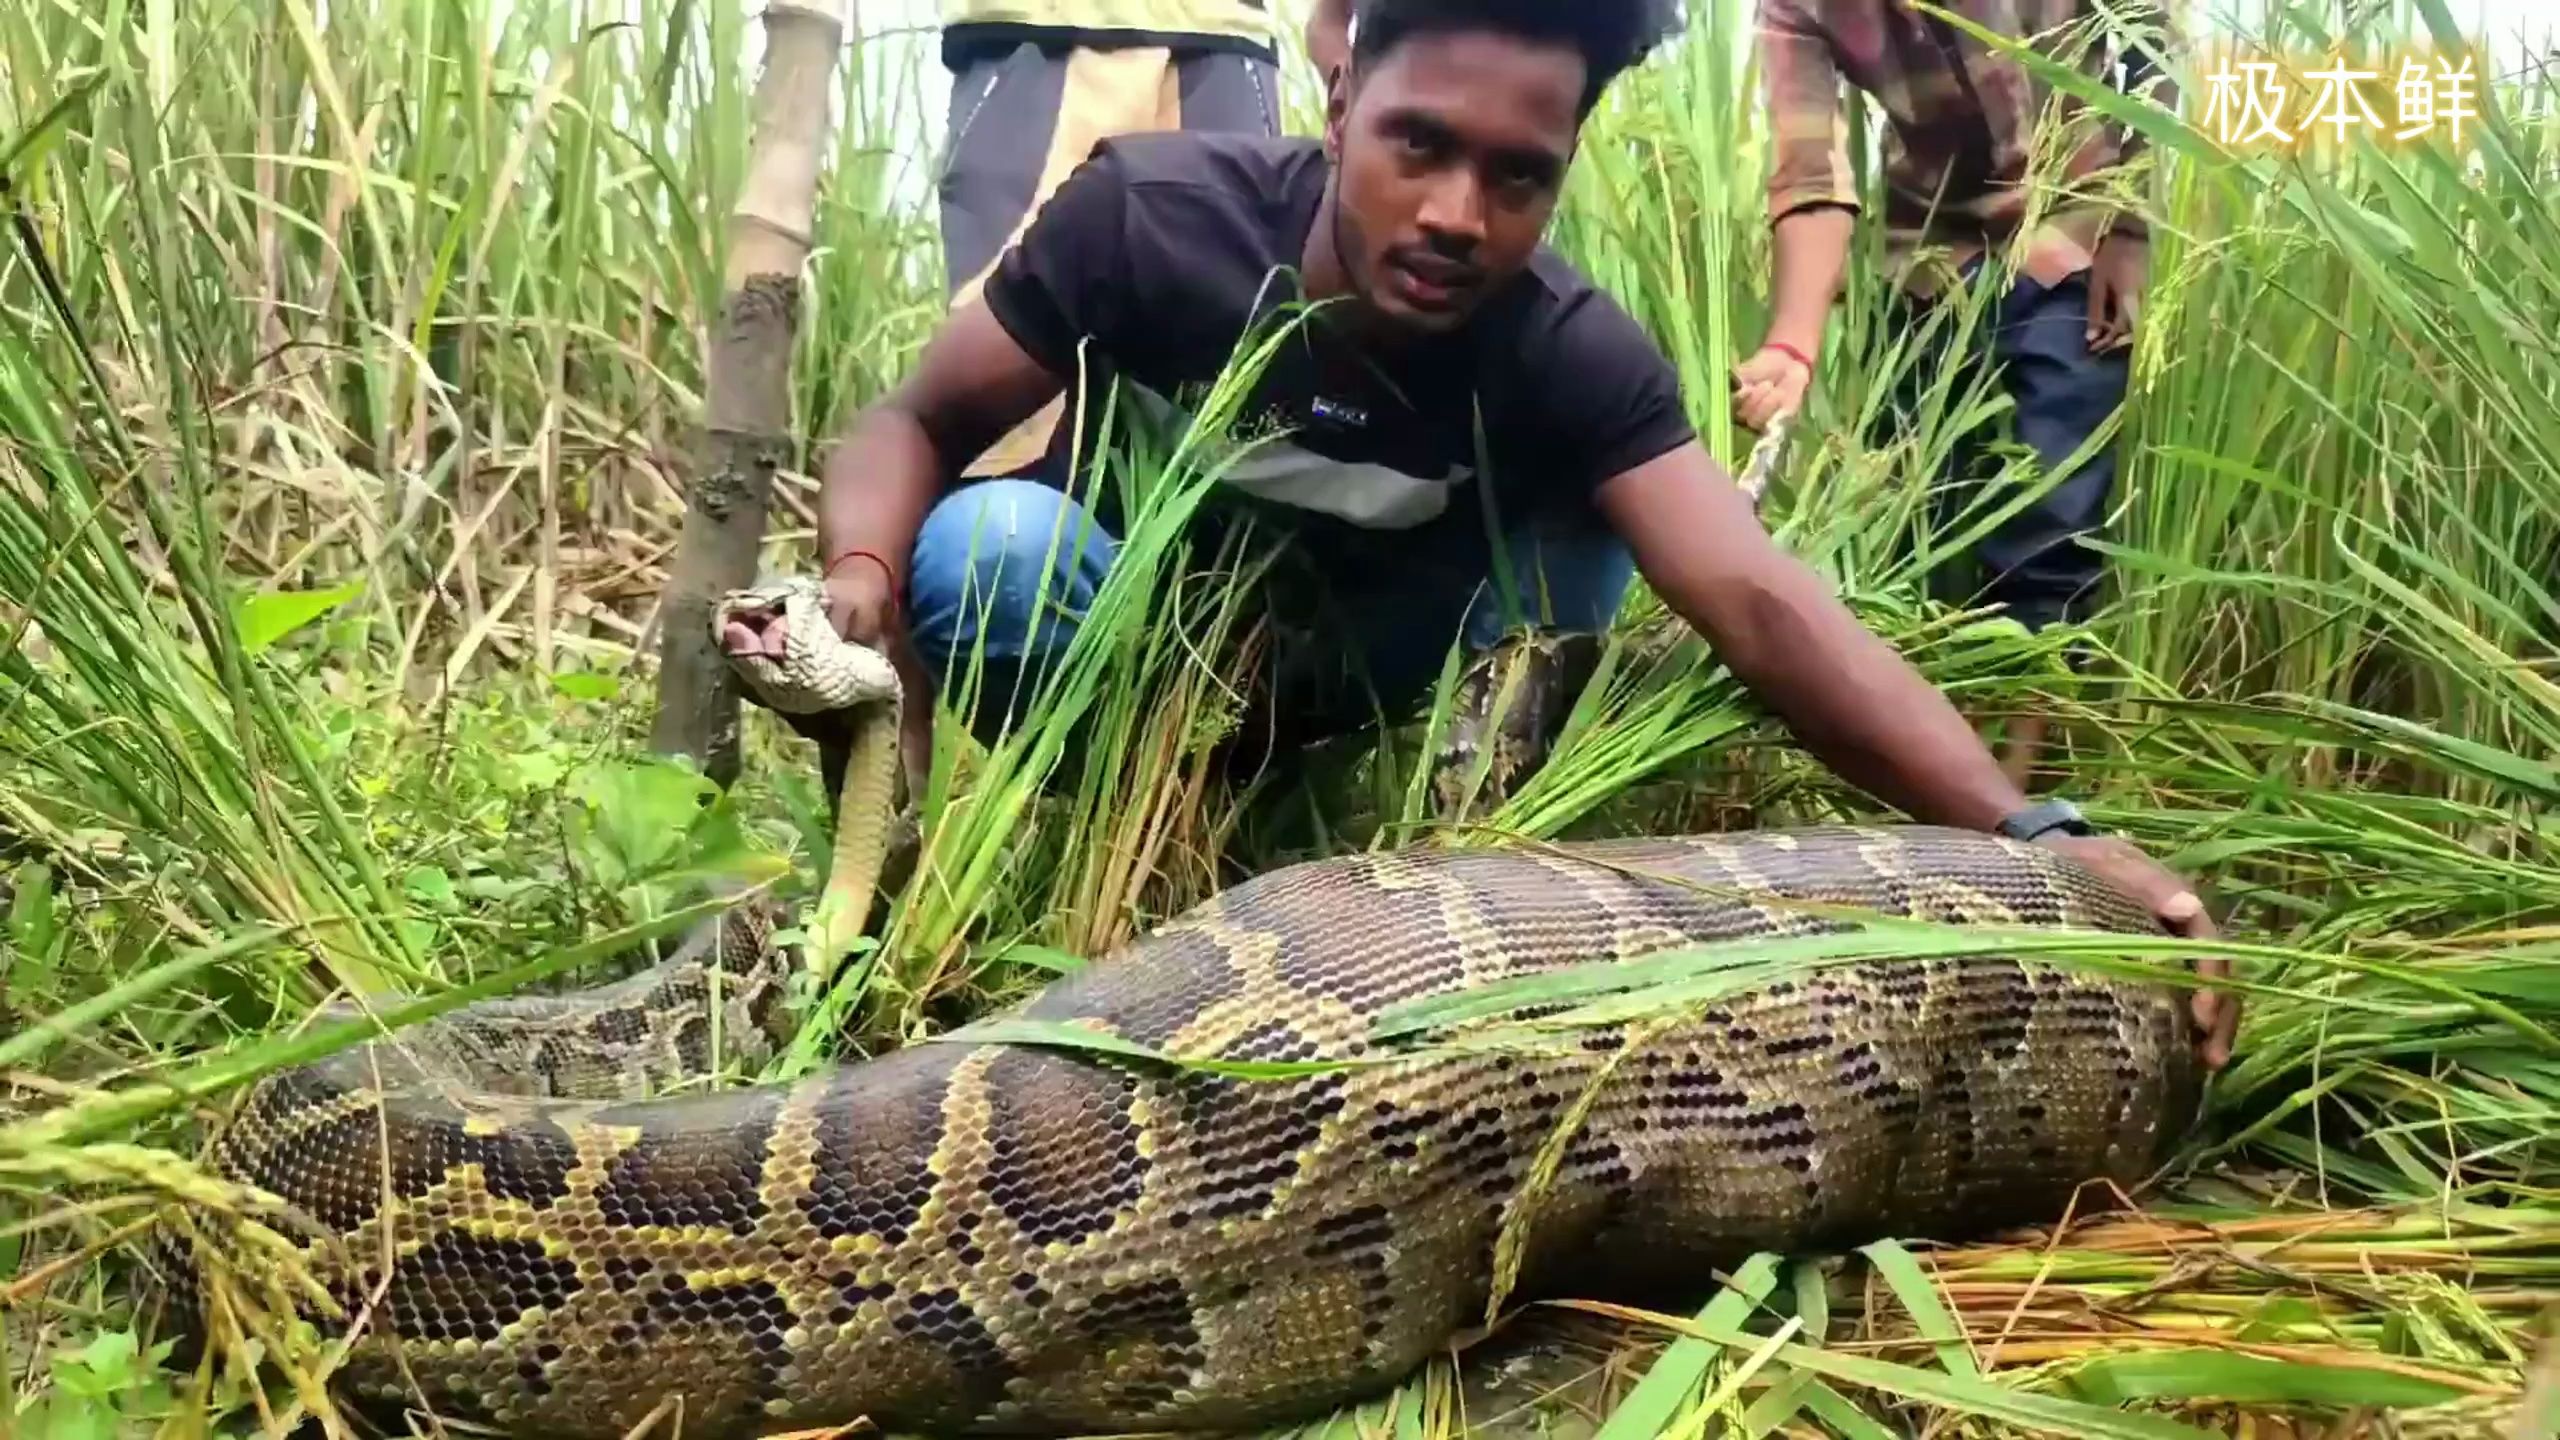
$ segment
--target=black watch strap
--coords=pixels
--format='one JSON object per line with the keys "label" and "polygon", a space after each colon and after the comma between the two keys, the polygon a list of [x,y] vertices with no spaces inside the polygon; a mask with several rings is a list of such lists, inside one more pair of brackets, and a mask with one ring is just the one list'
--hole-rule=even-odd
{"label": "black watch strap", "polygon": [[2022,841],[2032,841],[2057,831],[2077,836],[2095,835],[2096,831],[2070,801],[2056,798],[2036,803],[2002,818],[1996,828],[1999,834]]}

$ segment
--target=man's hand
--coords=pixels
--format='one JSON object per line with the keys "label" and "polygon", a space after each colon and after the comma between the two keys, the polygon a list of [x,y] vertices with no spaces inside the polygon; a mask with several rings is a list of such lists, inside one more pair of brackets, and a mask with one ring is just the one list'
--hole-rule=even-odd
{"label": "man's hand", "polygon": [[[2171,932],[2183,938],[2211,941],[2220,935],[2195,890],[2128,841],[2119,838],[2051,835],[2038,841],[2067,855],[2128,896],[2149,906]],[[2190,1013],[2197,1034],[2201,1058],[2209,1070],[2219,1070],[2228,1063],[2240,1016],[2240,996],[2199,988],[2190,997]],[[2195,968],[2207,981],[2229,976],[2229,962],[2218,958],[2200,958]]]}
{"label": "man's hand", "polygon": [[2131,344],[2147,279],[2148,255],[2146,239],[2121,233],[2112,233],[2099,244],[2090,269],[2086,341],[2093,354]]}
{"label": "man's hand", "polygon": [[867,554],[843,556],[824,584],[825,614],[832,628],[843,638],[887,653],[891,643],[897,606],[893,582],[886,565],[872,561]]}
{"label": "man's hand", "polygon": [[[1986,832],[2028,803],[1963,716],[1901,656],[1858,622],[1825,580],[1776,545],[1740,490],[1694,440],[1602,484],[1597,496],[1601,511],[1633,551],[1639,571],[1666,605],[1696,628],[1738,679],[1839,777],[1922,822]],[[2125,841],[2101,838],[2051,837],[2046,840],[2157,913],[2172,934],[2211,941],[2217,933],[2192,889]],[[2237,996],[2197,992],[2190,1006],[2205,1064],[2217,1070],[2227,1062],[2240,1016]],[[2229,975],[2228,961],[2205,961],[2196,967],[2210,982]]]}
{"label": "man's hand", "polygon": [[902,692],[901,749],[909,804],[921,797],[929,773],[933,735],[932,698],[926,673],[898,617],[897,589],[886,567],[867,558],[843,557],[843,563],[825,578],[824,609],[830,625],[843,639],[878,650],[899,672]]}
{"label": "man's hand", "polygon": [[1803,361],[1783,350],[1766,346],[1734,368],[1732,373],[1737,417],[1753,431],[1764,431],[1779,414],[1798,409],[1809,386],[1812,373]]}

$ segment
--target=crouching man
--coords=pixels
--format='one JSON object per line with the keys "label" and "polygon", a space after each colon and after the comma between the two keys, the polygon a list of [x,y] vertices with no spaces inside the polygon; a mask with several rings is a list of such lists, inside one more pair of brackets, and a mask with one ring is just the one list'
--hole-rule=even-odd
{"label": "crouching man", "polygon": [[[1160,405],[1219,377],[1242,338],[1294,301],[1324,301],[1263,370],[1245,410],[1287,427],[1227,473],[1222,500],[1289,527],[1295,564],[1320,595],[1293,651],[1275,656],[1264,702],[1276,742],[1294,743],[1379,713],[1406,713],[1430,688],[1453,638],[1471,655],[1565,665],[1570,646],[1504,643],[1509,614],[1525,615],[1530,639],[1602,632],[1638,573],[1838,775],[1923,821],[2034,838],[2072,851],[2188,935],[2213,932],[2190,888],[2128,843],[2091,834],[2066,802],[2030,803],[1943,695],[1855,619],[1814,573],[1779,550],[1688,424],[1675,369],[1621,307],[1542,243],[1585,120],[1606,86],[1659,38],[1657,0],[1365,0],[1352,13],[1348,66],[1333,77],[1322,141],[1198,133],[1125,136],[1099,144],[997,265],[978,300],[955,311],[903,385],[861,414],[827,464],[818,519],[830,618],[842,635],[887,649],[908,677],[908,745],[929,744],[928,688],[981,663],[981,725],[995,725],[1059,655],[1116,555],[1110,517],[1088,512],[1064,472],[952,484],[966,460],[1060,395],[1095,394],[1098,375]],[[2227,997],[2199,996],[2208,1063],[2221,1064],[2238,1008]],[[1492,586],[1498,554],[1513,578],[1512,606]]]}

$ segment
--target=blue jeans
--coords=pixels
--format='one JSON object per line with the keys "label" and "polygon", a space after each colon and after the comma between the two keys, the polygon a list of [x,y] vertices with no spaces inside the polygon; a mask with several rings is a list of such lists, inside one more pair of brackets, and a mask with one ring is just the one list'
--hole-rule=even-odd
{"label": "blue jeans", "polygon": [[[952,686],[980,667],[973,729],[988,740],[1034,696],[1049,666],[1062,656],[1118,553],[1118,541],[1071,496],[1036,479],[1002,478],[973,482],[947,494],[928,512],[914,547],[908,601],[912,638],[939,688]],[[1479,530],[1474,544],[1398,547],[1391,537],[1361,537],[1375,558],[1319,576],[1325,616],[1293,638],[1284,624],[1269,699],[1282,741],[1303,741],[1355,730],[1382,711],[1395,716],[1429,693],[1453,639],[1475,654],[1500,640],[1513,613],[1498,594]],[[1522,621],[1547,630],[1599,632],[1612,621],[1634,576],[1632,555],[1595,515],[1580,511],[1571,518],[1519,524],[1504,540]]]}
{"label": "blue jeans", "polygon": [[[1976,337],[1981,353],[1953,359],[1990,364],[2013,403],[2014,436],[2037,454],[2047,471],[2063,464],[2125,399],[2129,374],[2128,350],[2093,355],[2086,342],[2089,273],[2083,269],[2049,286],[2021,274],[2001,299],[1987,337]],[[2099,535],[2117,477],[2118,459],[2111,444],[2059,478],[2044,494],[1983,536],[1973,552],[1979,586],[1970,594],[1947,573],[1932,577],[1942,598],[1995,602],[2031,629],[2085,618],[2100,594],[2104,558],[2080,538]],[[1939,496],[1939,524],[1952,524],[1979,488],[1983,457],[1980,435],[1960,440],[1951,453],[1952,473]],[[1942,353],[1923,357],[1908,379],[1915,386],[1951,358]],[[1966,267],[1968,281],[1980,274],[1976,266]]]}

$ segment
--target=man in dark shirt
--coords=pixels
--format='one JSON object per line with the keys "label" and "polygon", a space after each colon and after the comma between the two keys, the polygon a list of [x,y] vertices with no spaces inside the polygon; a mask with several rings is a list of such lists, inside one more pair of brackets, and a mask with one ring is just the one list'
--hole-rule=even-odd
{"label": "man in dark shirt", "polygon": [[[1487,581],[1507,558],[1519,597],[1546,627],[1591,633],[1606,626],[1636,573],[1711,643],[1730,669],[1841,776],[1924,821],[2031,837],[2073,852],[2188,935],[2215,933],[2192,890],[2129,843],[2092,834],[2064,802],[2031,805],[1947,700],[1852,616],[1814,573],[1779,550],[1687,424],[1675,371],[1637,324],[1542,241],[1584,121],[1606,84],[1651,46],[1660,25],[1657,0],[1361,0],[1351,18],[1350,65],[1332,79],[1323,141],[1162,133],[1100,144],[991,275],[980,301],[957,310],[903,385],[863,413],[827,464],[818,523],[831,618],[842,634],[887,650],[908,679],[908,745],[930,744],[928,687],[980,655],[1036,677],[1112,565],[1117,541],[1062,480],[1002,479],[951,488],[960,463],[1064,391],[1116,380],[1128,405],[1168,408],[1219,376],[1256,320],[1297,298],[1327,303],[1275,353],[1247,405],[1289,427],[1247,454],[1221,484],[1239,506],[1285,521],[1323,582],[1334,617],[1309,648],[1346,657],[1382,704],[1404,704],[1426,689],[1453,638],[1480,651],[1502,631],[1505,609]],[[2223,1064],[2238,1010],[2232,998],[2200,990],[2195,1010],[2209,1064]],[[1316,703],[1274,702],[1300,718],[1338,698],[1319,684]]]}

